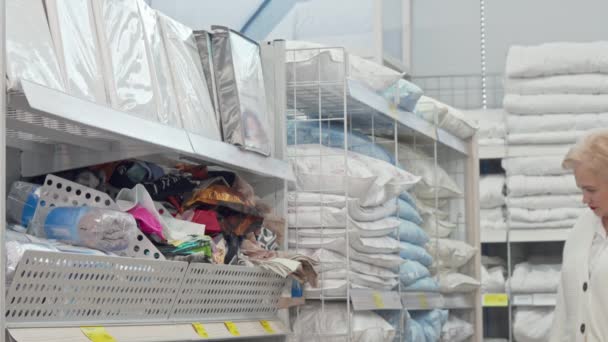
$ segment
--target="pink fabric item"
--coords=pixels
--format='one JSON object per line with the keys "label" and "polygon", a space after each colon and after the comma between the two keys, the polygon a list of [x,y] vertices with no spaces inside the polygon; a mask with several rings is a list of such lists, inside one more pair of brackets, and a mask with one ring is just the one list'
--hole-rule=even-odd
{"label": "pink fabric item", "polygon": [[135,205],[132,209],[128,211],[136,220],[141,231],[146,234],[150,235],[154,235],[164,241],[165,237],[163,233],[163,229],[161,224],[156,218],[153,214],[143,207],[139,205]]}

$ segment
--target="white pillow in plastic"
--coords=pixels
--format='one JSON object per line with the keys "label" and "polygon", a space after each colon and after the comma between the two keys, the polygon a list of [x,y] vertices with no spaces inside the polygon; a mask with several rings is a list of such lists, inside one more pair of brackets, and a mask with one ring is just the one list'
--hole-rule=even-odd
{"label": "white pillow in plastic", "polygon": [[354,284],[365,287],[378,290],[390,291],[398,285],[399,281],[398,279],[389,279],[377,277],[372,275],[360,274],[356,272],[351,272],[350,275],[351,282]]}
{"label": "white pillow in plastic", "polygon": [[440,127],[462,139],[467,139],[474,135],[478,128],[479,127],[476,122],[467,119],[462,112],[448,105],[426,96],[422,96],[419,100],[416,108],[416,112],[422,115],[428,122],[435,122],[435,115],[437,115],[438,125]]}
{"label": "white pillow in plastic", "polygon": [[178,104],[184,129],[208,138],[221,141],[221,135],[219,125],[205,79],[196,41],[192,29],[157,11],[161,26],[173,76],[175,89],[179,99]]}
{"label": "white pillow in plastic", "polygon": [[357,221],[362,222],[371,222],[380,220],[384,218],[396,215],[398,211],[398,205],[396,200],[390,200],[385,203],[379,206],[375,207],[363,207],[359,205],[359,201],[348,201],[348,212],[351,218]]}
{"label": "white pillow in plastic", "polygon": [[334,194],[345,194],[346,184],[348,187],[349,196],[353,198],[364,198],[374,183],[376,177],[365,164],[357,160],[349,158],[348,163],[348,172],[345,168],[345,150],[334,149],[314,144],[303,145],[288,146],[288,154],[290,157],[290,163],[296,177],[296,187],[298,191],[306,191],[319,192]]}
{"label": "white pillow in plastic", "polygon": [[346,233],[346,229],[342,228],[300,228],[290,227],[290,231],[289,234],[299,237],[318,238],[324,237],[325,238],[337,238],[344,237]]}
{"label": "white pillow in plastic", "polygon": [[304,192],[290,191],[288,194],[288,204],[290,207],[301,206],[318,206],[339,208],[340,209],[345,208],[346,204],[346,197],[339,195]]}
{"label": "white pillow in plastic", "polygon": [[57,0],[45,0],[50,29],[63,78],[66,82],[66,88],[68,93],[77,97],[102,104],[107,104],[107,96],[104,82],[101,58],[92,8],[90,0],[78,0],[69,2]]}
{"label": "white pillow in plastic", "polygon": [[504,266],[498,266],[488,269],[483,264],[481,267],[481,288],[483,293],[501,293],[505,292],[505,282],[506,282],[504,274],[506,273]]}
{"label": "white pillow in plastic", "polygon": [[156,11],[149,6],[144,0],[137,0],[138,5],[146,39],[146,46],[151,69],[152,82],[156,100],[158,119],[159,122],[173,127],[183,128],[181,116],[178,105],[178,100],[169,59],[166,48],[160,21]]}
{"label": "white pillow in plastic", "polygon": [[323,227],[330,228],[342,228],[346,227],[346,219],[347,215],[346,210],[329,207],[312,207],[300,206],[298,207],[294,207],[288,208],[288,224],[290,228],[296,228],[294,227],[305,228]]}
{"label": "white pillow in plastic", "polygon": [[440,288],[440,293],[466,293],[471,292],[475,290],[480,287],[480,282],[469,276],[459,273],[447,272],[443,272],[438,275],[438,280]]}
{"label": "white pillow in plastic", "polygon": [[526,262],[515,265],[512,277],[508,281],[512,292],[521,293],[556,293],[559,285],[561,268],[561,264],[534,264]]}
{"label": "white pillow in plastic", "polygon": [[347,284],[346,280],[340,279],[325,279],[318,282],[318,287],[313,287],[307,282],[304,286],[304,295],[307,297],[318,297],[322,295],[332,297],[344,296],[346,294]]}
{"label": "white pillow in plastic", "polygon": [[[412,173],[421,177],[421,180],[416,187],[416,193],[420,198],[431,199],[435,197],[434,185],[438,186],[437,194],[439,198],[452,197],[459,196],[463,193],[461,189],[452,179],[444,169],[438,166],[436,170],[434,159],[423,152],[415,149],[407,145],[399,144],[399,163]],[[435,174],[437,177],[437,182],[435,182]]]}
{"label": "white pillow in plastic", "polygon": [[488,209],[481,209],[480,212],[480,221],[505,221],[505,218],[502,207],[496,207],[498,208]]}
{"label": "white pillow in plastic", "polygon": [[[329,250],[323,249],[318,249],[316,250],[308,250],[306,251],[302,250],[296,251],[304,254],[309,256],[319,261],[319,265],[314,268],[319,272],[324,272],[341,269],[345,269],[346,261],[345,257],[338,253]],[[309,255],[307,251],[311,253]]]}
{"label": "white pillow in plastic", "polygon": [[532,308],[516,308],[515,310],[513,326],[513,335],[518,342],[543,342],[548,341],[554,316],[554,308],[536,307]]}
{"label": "white pillow in plastic", "polygon": [[474,332],[473,325],[468,322],[461,319],[453,315],[450,315],[447,322],[443,325],[441,335],[441,342],[462,342],[468,339],[473,336]]}
{"label": "white pillow in plastic", "polygon": [[398,267],[407,261],[403,259],[397,254],[375,254],[361,253],[350,247],[349,253],[351,259],[365,263],[385,268],[394,269]]}
{"label": "white pillow in plastic", "polygon": [[452,232],[456,229],[457,225],[447,221],[441,220],[436,220],[433,216],[428,217],[426,215],[421,228],[423,228],[427,234],[431,237],[445,238],[449,237]]}
{"label": "white pillow in plastic", "polygon": [[53,45],[53,41],[50,32],[43,3],[39,1],[7,0],[6,5],[6,69],[8,81],[8,90],[22,90],[20,80],[27,80],[56,90],[65,91],[65,83],[63,79]]}
{"label": "white pillow in plastic", "polygon": [[106,87],[112,107],[152,121],[157,121],[157,109],[153,89],[151,71],[146,48],[144,30],[136,1],[108,0],[94,0],[92,2],[104,69],[104,76]]}
{"label": "white pillow in plastic", "polygon": [[[322,249],[318,249],[312,256],[320,261],[321,265],[316,268],[318,271],[322,271],[326,273],[339,269],[346,269],[346,258],[338,253]],[[398,274],[387,268],[377,266],[362,262],[351,260],[350,263],[350,269],[361,274],[365,274],[387,279],[394,279],[398,277]]]}
{"label": "white pillow in plastic", "polygon": [[488,175],[481,177],[479,185],[479,201],[481,209],[495,208],[504,205],[505,201],[505,197],[503,191],[505,184],[505,175]]}
{"label": "white pillow in plastic", "polygon": [[400,251],[400,246],[399,241],[393,238],[387,236],[383,237],[375,238],[366,238],[358,236],[359,235],[355,233],[351,233],[349,241],[352,248],[361,253],[376,254],[387,254],[396,253]]}
{"label": "white pillow in plastic", "polygon": [[[326,303],[323,307],[318,302],[312,305],[308,304],[300,308],[300,313],[295,319],[293,323],[293,330],[295,335],[299,337],[298,341],[315,342],[334,342],[343,341],[344,337],[317,336],[320,334],[330,335],[349,334],[348,325],[349,317],[347,308],[345,303]],[[378,315],[371,311],[351,311],[352,323],[349,330],[352,335],[352,341],[361,342],[392,342],[395,337],[395,330],[391,325]]]}
{"label": "white pillow in plastic", "polygon": [[431,239],[426,246],[430,254],[435,258],[438,268],[442,269],[446,268],[455,269],[459,268],[466,264],[476,253],[477,249],[462,241],[447,239]]}
{"label": "white pillow in plastic", "polygon": [[[291,50],[298,50],[294,53],[289,53],[287,56],[289,63],[295,63],[296,76],[298,81],[307,81],[306,76],[313,76],[312,80],[318,80],[318,66],[322,65],[322,72],[332,72],[331,76],[326,75],[321,77],[328,77],[328,80],[335,81],[339,80],[343,78],[344,66],[344,53],[338,49],[327,49],[323,50],[324,46],[317,43],[302,41],[286,41],[286,49]],[[402,78],[402,74],[379,64],[361,57],[351,54],[348,55],[349,69],[348,76],[364,84],[376,92],[381,93],[394,84]],[[288,75],[288,79],[294,76],[290,72],[295,69],[293,65],[289,65],[287,69]],[[320,64],[318,58],[324,58],[323,63]]]}
{"label": "white pillow in plastic", "polygon": [[289,248],[296,249],[318,249],[322,248],[338,252],[338,253],[345,254],[346,241],[345,238],[323,238],[301,237],[297,238],[294,236],[289,236]]}
{"label": "white pillow in plastic", "polygon": [[386,218],[372,222],[361,222],[350,220],[350,227],[355,229],[354,230],[357,234],[362,237],[383,237],[395,232],[399,227],[401,223],[400,220],[394,217],[388,217]]}

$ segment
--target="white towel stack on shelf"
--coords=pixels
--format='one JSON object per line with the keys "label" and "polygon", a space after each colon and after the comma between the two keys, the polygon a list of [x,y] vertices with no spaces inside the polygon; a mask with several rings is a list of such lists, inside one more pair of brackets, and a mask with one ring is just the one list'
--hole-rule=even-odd
{"label": "white towel stack on shelf", "polygon": [[480,195],[479,199],[480,207],[480,228],[483,230],[506,230],[506,219],[504,215],[505,194],[504,196],[505,179],[505,175],[486,175],[481,177],[479,185],[479,189]]}
{"label": "white towel stack on shelf", "polygon": [[502,163],[507,175],[507,194],[506,203],[510,229],[570,228],[573,226],[584,207],[581,201],[580,191],[577,187],[573,175],[561,167],[562,156],[546,156],[544,157],[527,157],[507,158],[503,159]]}
{"label": "white towel stack on shelf", "polygon": [[476,122],[479,127],[477,134],[479,146],[504,146],[506,138],[506,112],[502,109],[487,109],[485,110],[472,110],[464,111],[464,116],[472,121]]}
{"label": "white towel stack on shelf", "polygon": [[507,112],[508,144],[513,145],[538,144],[543,145],[571,145],[589,129],[608,126],[608,42],[591,42],[589,43],[552,43],[535,46],[514,46],[509,49],[506,65],[506,73],[504,107]]}
{"label": "white towel stack on shelf", "polygon": [[[307,295],[341,296],[345,294],[348,276],[353,287],[361,287],[379,290],[391,290],[399,284],[397,268],[406,261],[399,256],[402,246],[394,236],[401,224],[397,216],[397,197],[417,183],[419,178],[386,162],[353,152],[348,152],[348,169],[345,170],[345,150],[311,144],[290,146],[288,151],[297,181],[295,191],[289,194],[288,220],[290,229],[289,248],[307,249],[321,260],[320,277],[321,283],[319,288],[305,288]],[[412,257],[419,258],[419,262],[430,264],[430,257],[423,248],[419,247],[414,251],[412,246]],[[351,261],[347,265],[345,257],[348,251]],[[349,200],[344,196],[348,186]]]}

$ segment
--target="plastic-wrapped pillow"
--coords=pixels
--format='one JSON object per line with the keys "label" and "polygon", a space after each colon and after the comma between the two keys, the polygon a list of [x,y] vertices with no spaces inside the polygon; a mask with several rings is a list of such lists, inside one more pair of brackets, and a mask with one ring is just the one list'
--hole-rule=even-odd
{"label": "plastic-wrapped pillow", "polygon": [[480,178],[479,184],[479,199],[480,207],[484,209],[494,208],[501,206],[505,203],[505,197],[503,191],[505,184],[505,175],[488,175]]}
{"label": "plastic-wrapped pillow", "polygon": [[424,246],[429,240],[429,238],[427,234],[424,230],[414,223],[409,221],[401,220],[398,233],[398,236],[394,236],[397,234],[393,234],[393,237],[397,238],[398,237],[400,241],[403,241],[420,246]]}
{"label": "plastic-wrapped pillow", "polygon": [[541,342],[548,341],[554,314],[554,308],[535,307],[533,308],[516,308],[514,316],[513,331],[513,335],[518,342]]}
{"label": "plastic-wrapped pillow", "polygon": [[[318,336],[320,334],[347,334],[348,324],[349,319],[346,304],[342,303],[326,303],[323,307],[316,303],[312,305],[308,304],[301,307],[300,312],[293,323],[293,327],[294,335],[298,337],[294,341],[309,342],[326,342],[342,340],[341,336],[334,340],[334,338]],[[352,324],[350,328],[352,335],[352,340],[359,342],[392,342],[395,336],[395,329],[381,317],[372,311],[351,311],[352,317]]]}
{"label": "plastic-wrapped pillow", "polygon": [[347,214],[345,210],[332,207],[312,206],[300,206],[288,208],[288,223],[289,227],[308,228],[322,227],[329,228],[342,228],[346,227],[346,220]]}
{"label": "plastic-wrapped pillow", "polygon": [[450,236],[453,230],[457,228],[456,224],[443,220],[437,219],[433,216],[429,216],[425,215],[425,219],[422,225],[422,227],[427,234],[432,237],[441,238],[446,238]]}
{"label": "plastic-wrapped pillow", "polygon": [[432,256],[422,247],[402,241],[400,244],[400,256],[407,260],[411,260],[416,261],[427,267],[431,266],[433,261]]}
{"label": "plastic-wrapped pillow", "polygon": [[399,198],[398,203],[398,215],[401,219],[413,222],[419,225],[423,222],[422,218],[416,209],[412,205],[405,201]]}
{"label": "plastic-wrapped pillow", "polygon": [[473,325],[453,315],[450,315],[447,322],[443,326],[441,334],[441,342],[462,342],[470,338],[474,333]]}
{"label": "plastic-wrapped pillow", "polygon": [[304,192],[290,191],[288,194],[288,205],[291,207],[301,206],[324,207],[331,207],[341,209],[346,207],[346,197],[341,195],[327,194],[308,192]]}
{"label": "plastic-wrapped pillow", "polygon": [[390,102],[396,102],[393,100],[397,99],[397,103],[398,107],[404,110],[409,112],[413,112],[415,108],[418,101],[423,93],[422,89],[413,83],[403,79],[401,79],[393,85],[383,92],[383,96]]}
{"label": "plastic-wrapped pillow", "polygon": [[400,266],[400,272],[399,274],[402,285],[406,287],[414,283],[418,280],[426,277],[430,277],[430,271],[420,263],[415,261],[407,261]]}
{"label": "plastic-wrapped pillow", "polygon": [[400,248],[399,241],[387,236],[381,237],[369,238],[365,238],[356,233],[351,233],[349,241],[352,248],[361,253],[376,254],[388,254],[395,253],[399,252]]}
{"label": "plastic-wrapped pillow", "polygon": [[435,183],[438,188],[437,195],[441,198],[459,196],[463,194],[462,190],[443,168],[439,167],[435,167],[434,159],[420,150],[416,150],[408,145],[403,144],[399,144],[399,162],[408,170],[414,174],[420,176],[421,180],[416,187],[415,191],[418,197],[423,198],[430,199],[435,197]]}
{"label": "plastic-wrapped pillow", "polygon": [[481,271],[481,283],[483,293],[503,293],[505,290],[505,269],[503,266],[499,266],[488,269],[482,264]]}
{"label": "plastic-wrapped pillow", "polygon": [[429,252],[434,258],[439,269],[443,269],[447,268],[456,269],[461,267],[464,265],[474,256],[477,249],[462,241],[446,239],[432,239],[427,243],[426,247]]}
{"label": "plastic-wrapped pillow", "polygon": [[408,292],[429,292],[433,293],[440,292],[439,285],[435,279],[431,277],[426,277],[416,281],[410,285],[402,289],[403,291]]}
{"label": "plastic-wrapped pillow", "polygon": [[427,341],[439,341],[441,335],[441,331],[443,326],[447,321],[448,317],[448,310],[442,310],[436,309],[429,311],[421,312],[417,312],[412,315],[412,319],[413,319],[419,322],[422,328]]}
{"label": "plastic-wrapped pillow", "polygon": [[373,265],[391,269],[396,268],[407,262],[398,255],[394,254],[375,254],[361,253],[352,248],[349,251],[351,259]]}
{"label": "plastic-wrapped pillow", "polygon": [[360,206],[359,201],[348,201],[348,212],[351,218],[357,221],[364,222],[370,222],[379,220],[384,218],[390,216],[396,215],[398,208],[396,201],[391,200],[379,206],[373,207],[364,207]]}
{"label": "plastic-wrapped pillow", "polygon": [[441,293],[466,293],[471,292],[475,290],[480,287],[480,282],[473,278],[469,276],[459,273],[447,272],[443,272],[438,275],[440,289]]}
{"label": "plastic-wrapped pillow", "polygon": [[426,341],[425,333],[422,325],[417,321],[409,317],[406,322],[405,331],[406,338],[405,342],[419,342]]}
{"label": "plastic-wrapped pillow", "polygon": [[399,195],[399,198],[409,204],[415,209],[417,210],[416,199],[415,201],[414,197],[407,192],[404,192]]}

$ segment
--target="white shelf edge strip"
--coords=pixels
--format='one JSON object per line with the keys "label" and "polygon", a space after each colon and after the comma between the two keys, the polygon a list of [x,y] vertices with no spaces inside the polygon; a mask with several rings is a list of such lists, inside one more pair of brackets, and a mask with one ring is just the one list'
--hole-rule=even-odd
{"label": "white shelf edge strip", "polygon": [[[240,336],[231,335],[224,322],[201,322],[209,337],[205,339],[198,335],[191,324],[171,324],[119,326],[104,326],[105,330],[118,341],[143,342],[196,341],[203,341],[257,338],[286,335],[291,333],[280,320],[269,320],[268,322],[271,332],[263,327],[260,321],[249,321],[233,322]],[[90,342],[78,326],[69,328],[10,328],[8,333],[18,342],[50,341]]]}
{"label": "white shelf edge strip", "polygon": [[534,294],[512,294],[512,306],[555,306],[557,301],[557,293],[536,293]]}
{"label": "white shelf edge strip", "polygon": [[506,155],[506,146],[504,145],[479,145],[479,159],[497,159],[504,158]]}
{"label": "white shelf edge strip", "polygon": [[509,242],[538,242],[561,241],[565,241],[568,237],[572,229],[523,229],[517,230],[512,228],[509,232]]}

